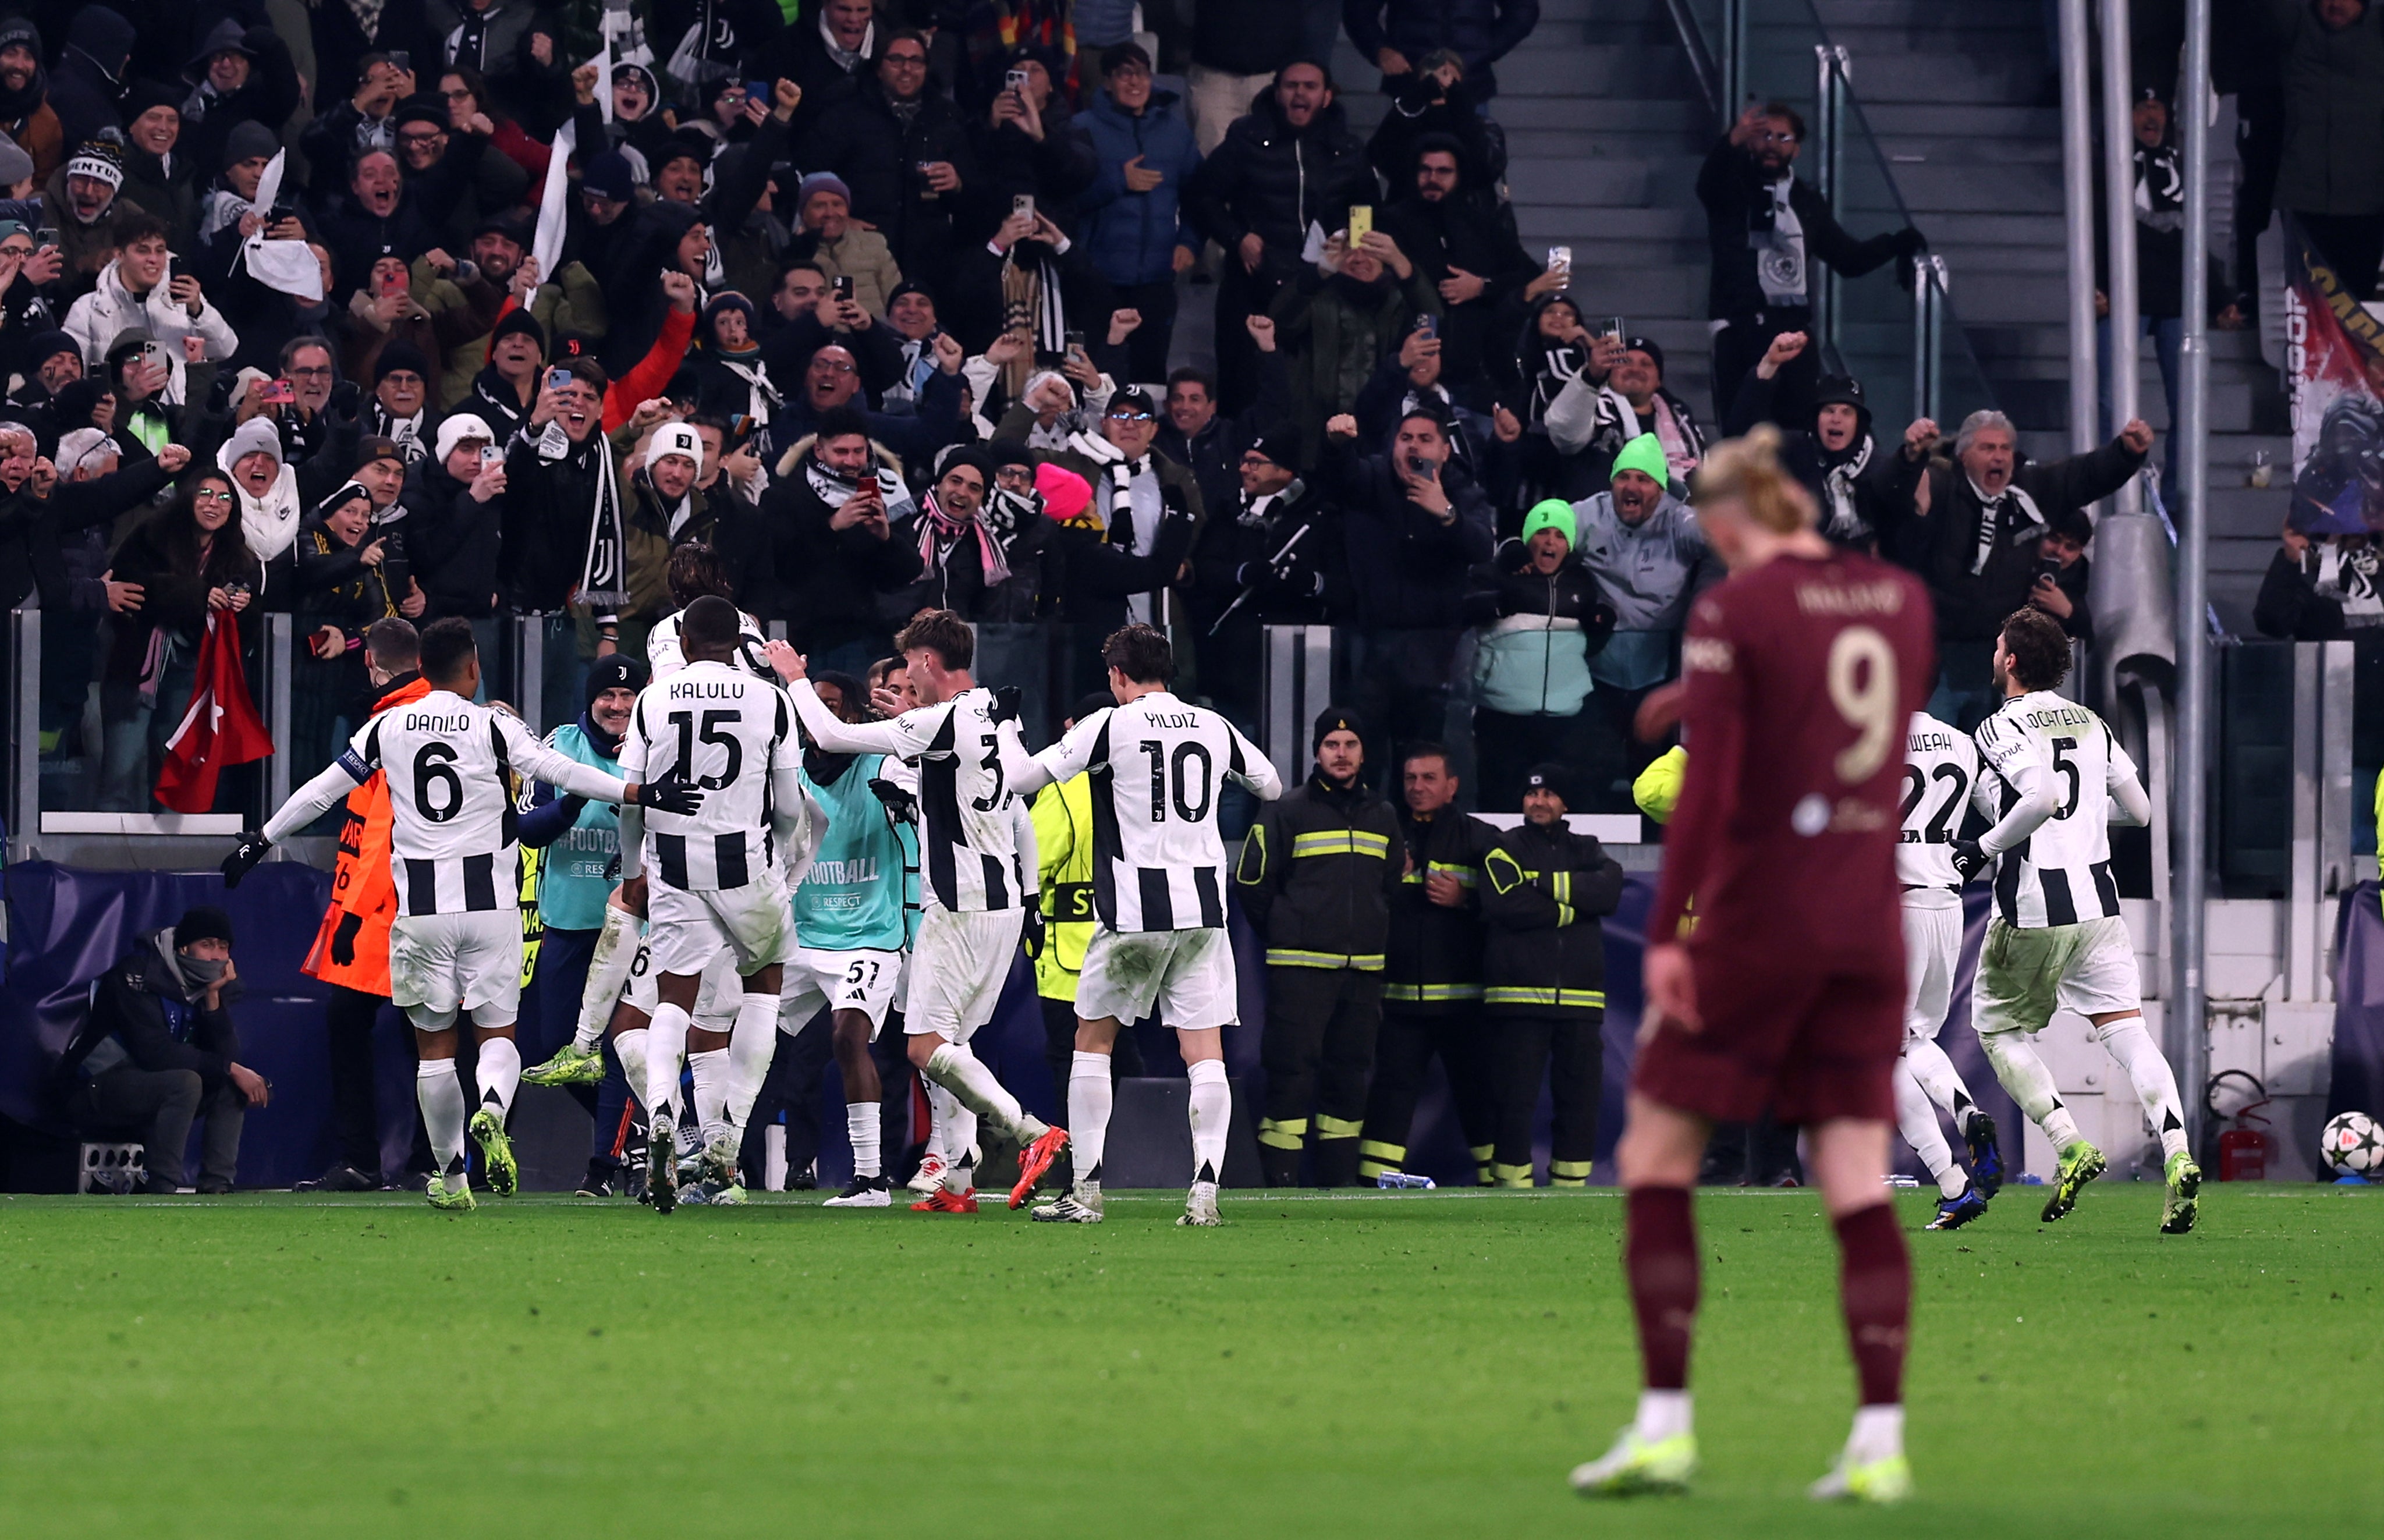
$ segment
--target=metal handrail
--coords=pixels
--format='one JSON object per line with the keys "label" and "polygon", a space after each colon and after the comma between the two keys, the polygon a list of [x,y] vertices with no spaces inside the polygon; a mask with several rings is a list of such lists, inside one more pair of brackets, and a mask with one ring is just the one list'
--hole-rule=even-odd
{"label": "metal handrail", "polygon": [[1709,111],[1726,119],[1730,115],[1730,99],[1712,52],[1688,0],[1665,0],[1666,8]]}

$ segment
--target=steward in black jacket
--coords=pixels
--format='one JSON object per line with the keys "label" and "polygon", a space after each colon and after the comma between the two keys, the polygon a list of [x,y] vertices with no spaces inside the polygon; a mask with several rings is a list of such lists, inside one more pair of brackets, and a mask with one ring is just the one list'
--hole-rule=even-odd
{"label": "steward in black jacket", "polygon": [[1544,1066],[1551,1065],[1555,1109],[1550,1173],[1552,1183],[1581,1186],[1589,1174],[1601,1080],[1604,1009],[1604,938],[1597,919],[1617,910],[1623,887],[1623,872],[1595,837],[1572,833],[1565,825],[1564,770],[1541,764],[1526,775],[1523,825],[1499,838],[1484,858],[1480,892],[1487,931],[1484,973],[1485,1010],[1500,1027],[1498,1136],[1493,1174],[1500,1186],[1533,1185],[1532,1122]]}
{"label": "steward in black jacket", "polygon": [[1311,1106],[1316,1110],[1316,1185],[1345,1186],[1355,1182],[1366,1093],[1381,1012],[1381,988],[1390,902],[1403,874],[1396,816],[1363,783],[1364,739],[1354,714],[1328,708],[1315,724],[1316,769],[1305,784],[1267,805],[1245,842],[1235,879],[1246,911],[1267,943],[1267,1019],[1260,1050],[1267,1075],[1267,1113],[1260,1127],[1260,1156],[1270,1186],[1296,1183]]}

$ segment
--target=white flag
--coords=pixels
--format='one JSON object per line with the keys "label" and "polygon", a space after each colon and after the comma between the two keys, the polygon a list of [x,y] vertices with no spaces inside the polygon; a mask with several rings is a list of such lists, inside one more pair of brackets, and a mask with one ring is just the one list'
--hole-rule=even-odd
{"label": "white flag", "polygon": [[534,236],[533,252],[539,279],[541,283],[553,281],[565,232],[568,189],[566,164],[576,148],[576,124],[565,121],[553,142]]}
{"label": "white flag", "polygon": [[[242,259],[247,270],[260,284],[313,304],[325,298],[319,261],[304,241],[273,240],[262,230],[242,243]],[[284,172],[285,151],[277,151],[258,180],[254,205],[261,219],[270,220]]]}

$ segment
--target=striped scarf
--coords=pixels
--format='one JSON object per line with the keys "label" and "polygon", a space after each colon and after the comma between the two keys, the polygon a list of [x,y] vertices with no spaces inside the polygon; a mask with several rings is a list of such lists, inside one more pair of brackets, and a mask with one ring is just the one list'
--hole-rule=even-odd
{"label": "striped scarf", "polygon": [[984,523],[976,518],[957,518],[946,514],[931,491],[921,501],[919,552],[923,564],[940,568],[946,565],[950,553],[971,530],[975,536],[984,584],[988,589],[1009,579],[1012,574],[1000,546]]}

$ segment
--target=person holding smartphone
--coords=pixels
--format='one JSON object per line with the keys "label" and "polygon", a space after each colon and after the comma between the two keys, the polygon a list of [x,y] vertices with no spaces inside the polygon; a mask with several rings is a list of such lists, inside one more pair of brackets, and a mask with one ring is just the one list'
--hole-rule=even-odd
{"label": "person holding smartphone", "polygon": [[804,165],[833,172],[851,189],[852,214],[882,231],[902,275],[943,293],[950,270],[955,214],[981,180],[977,156],[957,106],[930,87],[926,36],[912,28],[878,29],[875,68],[838,111],[823,115],[803,153]]}

